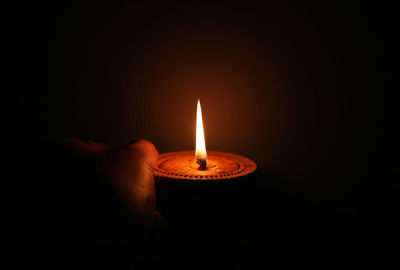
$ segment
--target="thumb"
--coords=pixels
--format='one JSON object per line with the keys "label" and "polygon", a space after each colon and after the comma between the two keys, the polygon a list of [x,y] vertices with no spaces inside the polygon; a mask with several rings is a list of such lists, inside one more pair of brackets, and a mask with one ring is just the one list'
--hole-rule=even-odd
{"label": "thumb", "polygon": [[151,216],[156,215],[156,207],[155,188],[153,170],[158,158],[158,152],[151,142],[142,139],[121,148],[112,150],[106,153],[102,162],[102,166],[105,170],[108,177],[116,187],[117,189],[129,203],[132,209],[136,212],[144,216]]}
{"label": "thumb", "polygon": [[158,152],[154,145],[150,142],[147,140],[143,139],[139,139],[139,140],[134,141],[127,146],[128,150],[135,153],[139,156],[137,157],[141,159],[145,162],[145,165],[151,167],[151,169],[153,169],[158,159]]}

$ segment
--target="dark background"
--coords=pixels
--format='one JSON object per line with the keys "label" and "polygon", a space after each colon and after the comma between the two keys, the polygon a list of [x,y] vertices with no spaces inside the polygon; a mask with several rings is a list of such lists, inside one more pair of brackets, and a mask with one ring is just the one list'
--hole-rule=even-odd
{"label": "dark background", "polygon": [[[29,146],[48,139],[73,136],[121,146],[133,138],[145,138],[153,142],[160,153],[194,149],[195,116],[196,102],[199,97],[202,103],[207,149],[243,154],[259,163],[259,179],[263,188],[253,192],[253,196],[266,199],[258,202],[258,211],[292,211],[281,234],[291,230],[303,235],[305,229],[316,244],[307,244],[311,253],[316,252],[320,261],[329,265],[349,260],[353,263],[392,264],[399,237],[397,224],[398,206],[397,118],[394,94],[394,43],[396,32],[396,14],[393,6],[379,2],[357,4],[349,2],[327,3],[282,2],[187,2],[142,1],[121,4],[83,3],[23,4],[17,7],[11,30],[18,54],[15,83],[16,89],[5,101],[6,135],[10,135],[5,146],[11,183],[21,169],[21,163]],[[319,250],[326,246],[332,257],[321,259]],[[289,224],[311,220],[296,231]],[[345,257],[335,260],[337,252],[348,246]],[[302,249],[300,244],[287,254],[293,254]],[[249,240],[246,244],[253,246],[260,242]],[[268,242],[268,229],[261,243]],[[290,261],[288,256],[282,256],[282,262]],[[340,241],[331,240],[341,235]]]}

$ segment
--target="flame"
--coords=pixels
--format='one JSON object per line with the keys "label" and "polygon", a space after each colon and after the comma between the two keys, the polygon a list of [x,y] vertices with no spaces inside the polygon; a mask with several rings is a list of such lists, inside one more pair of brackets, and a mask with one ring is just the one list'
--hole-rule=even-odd
{"label": "flame", "polygon": [[204,130],[203,126],[202,113],[201,109],[200,100],[198,100],[197,105],[196,127],[196,148],[195,155],[196,159],[201,160],[199,159],[206,160],[207,160],[207,155],[205,143]]}

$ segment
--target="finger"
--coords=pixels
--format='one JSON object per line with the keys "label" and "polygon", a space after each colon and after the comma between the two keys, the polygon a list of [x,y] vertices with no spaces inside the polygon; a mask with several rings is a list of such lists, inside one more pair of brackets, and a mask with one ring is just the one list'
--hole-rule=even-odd
{"label": "finger", "polygon": [[121,148],[110,151],[102,158],[102,168],[105,169],[109,179],[114,183],[122,194],[130,203],[135,210],[145,215],[154,215],[155,211],[155,192],[153,170],[158,157],[158,152],[152,143],[146,140],[139,140],[134,143],[127,145]]}
{"label": "finger", "polygon": [[93,140],[88,140],[87,143],[91,146],[92,150],[100,153],[102,152],[106,152],[110,150],[112,148],[108,145],[100,142],[91,141]]}
{"label": "finger", "polygon": [[107,145],[102,143],[91,141],[86,141],[76,138],[72,137],[70,138],[66,138],[60,139],[61,142],[69,147],[74,150],[82,154],[87,155],[93,155],[106,152],[110,150],[110,146]]}
{"label": "finger", "polygon": [[133,151],[137,153],[143,157],[151,168],[154,168],[158,159],[158,152],[154,145],[150,142],[148,140],[142,139],[138,139],[140,140],[135,140],[134,142],[129,144],[128,147]]}

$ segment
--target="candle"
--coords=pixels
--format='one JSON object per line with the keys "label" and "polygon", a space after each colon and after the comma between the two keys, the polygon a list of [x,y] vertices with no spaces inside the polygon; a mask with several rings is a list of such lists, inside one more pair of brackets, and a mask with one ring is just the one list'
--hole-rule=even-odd
{"label": "candle", "polygon": [[154,170],[154,174],[157,178],[164,179],[173,179],[205,181],[213,180],[234,179],[249,175],[257,169],[256,163],[248,158],[240,155],[230,153],[213,151],[207,151],[205,141],[201,107],[199,99],[197,103],[196,128],[196,147],[195,151],[183,151],[160,154],[158,162]]}

